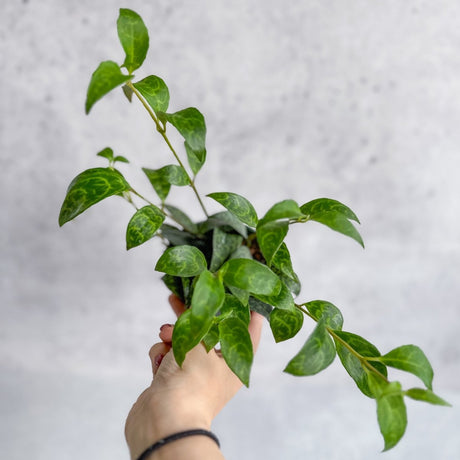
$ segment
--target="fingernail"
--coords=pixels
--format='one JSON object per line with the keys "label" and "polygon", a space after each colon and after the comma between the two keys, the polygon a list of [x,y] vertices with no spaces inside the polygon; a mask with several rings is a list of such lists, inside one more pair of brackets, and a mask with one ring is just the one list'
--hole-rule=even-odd
{"label": "fingernail", "polygon": [[170,324],[164,324],[160,327],[160,331],[164,330],[162,329],[168,326],[171,327],[174,325]]}
{"label": "fingernail", "polygon": [[155,366],[158,367],[159,367],[164,357],[164,355],[160,353],[161,354],[156,355],[154,359]]}

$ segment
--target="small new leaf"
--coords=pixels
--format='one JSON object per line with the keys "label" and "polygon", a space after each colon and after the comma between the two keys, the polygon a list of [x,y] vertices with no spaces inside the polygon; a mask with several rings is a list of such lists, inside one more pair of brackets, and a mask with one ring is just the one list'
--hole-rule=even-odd
{"label": "small new leaf", "polygon": [[148,205],[138,210],[131,219],[128,225],[126,235],[127,250],[140,245],[152,238],[160,227],[165,219],[165,215],[160,209],[153,205]]}
{"label": "small new leaf", "polygon": [[121,43],[126,55],[123,65],[126,68],[130,74],[135,70],[141,66],[146,57],[149,46],[149,38],[148,31],[141,17],[135,12],[129,9],[120,9],[117,25],[118,35]]}
{"label": "small new leaf", "polygon": [[104,148],[104,149],[97,153],[97,157],[98,156],[108,159],[110,164],[111,163],[115,160],[114,159],[113,149],[109,147]]}
{"label": "small new leaf", "polygon": [[403,345],[380,357],[380,361],[386,365],[395,368],[412,373],[421,379],[428,389],[432,390],[433,370],[426,356],[420,348],[414,345]]}
{"label": "small new leaf", "polygon": [[251,203],[245,198],[235,193],[225,192],[217,192],[206,195],[209,197],[217,201],[242,222],[251,227],[256,227],[258,220],[256,212]]}
{"label": "small new leaf", "polygon": [[61,208],[59,218],[59,225],[61,226],[73,219],[91,206],[108,197],[130,190],[130,187],[122,175],[117,170],[110,168],[94,168],[85,171],[76,176],[70,184],[67,190],[67,193]]}
{"label": "small new leaf", "polygon": [[414,388],[407,390],[404,394],[410,398],[415,400],[422,401],[432,404],[436,405],[447,406],[451,407],[451,404],[444,400],[440,397],[433,393],[431,390],[419,388]]}
{"label": "small new leaf", "polygon": [[95,103],[113,89],[131,79],[133,76],[122,74],[119,65],[112,61],[103,61],[93,73],[88,87],[85,108],[86,115],[88,114]]}
{"label": "small new leaf", "polygon": [[163,272],[171,275],[183,277],[190,277],[198,275],[204,270],[206,269],[206,259],[202,252],[194,246],[185,245],[184,245],[167,248],[158,261],[155,268],[156,271]]}
{"label": "small new leaf", "polygon": [[155,113],[160,112],[164,112],[168,109],[170,95],[168,88],[164,81],[159,77],[151,75],[138,82],[134,83],[133,85],[141,94],[153,110]]}
{"label": "small new leaf", "polygon": [[254,260],[246,259],[229,259],[222,267],[220,271],[223,275],[223,279],[225,284],[256,294],[265,295],[276,295],[280,292],[281,286],[281,282],[277,276],[266,266]]}
{"label": "small new leaf", "polygon": [[313,375],[323,370],[331,364],[335,358],[336,352],[333,342],[326,329],[324,321],[320,320],[311,335],[310,335],[302,348],[294,358],[289,362],[284,371],[293,375],[300,376],[306,376]]}
{"label": "small new leaf", "polygon": [[251,338],[248,331],[248,325],[236,317],[229,317],[219,322],[219,332],[221,349],[222,355],[227,364],[230,368],[237,376],[245,386],[249,387],[250,372],[253,360],[253,350]]}
{"label": "small new leaf", "polygon": [[276,308],[270,313],[270,326],[276,343],[287,340],[295,336],[299,332],[302,327],[304,318],[303,313],[296,309],[289,311]]}

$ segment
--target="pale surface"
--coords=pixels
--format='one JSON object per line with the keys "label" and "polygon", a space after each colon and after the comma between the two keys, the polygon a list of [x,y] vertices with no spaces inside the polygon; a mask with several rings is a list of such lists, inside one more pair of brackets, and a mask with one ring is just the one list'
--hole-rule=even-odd
{"label": "pale surface", "polygon": [[[416,343],[426,351],[435,369],[435,390],[456,406],[449,409],[409,402],[409,428],[400,446],[386,454],[379,454],[383,444],[378,431],[373,402],[362,396],[337,362],[319,376],[299,380],[281,372],[305,340],[310,324],[290,343],[275,346],[266,327],[253,372],[251,390],[244,390],[214,424],[228,460],[323,459],[454,460],[460,450],[460,403],[459,364],[460,234],[458,174],[460,170],[460,4],[455,1],[312,1],[146,1],[35,0],[2,2],[0,41],[3,75],[0,87],[1,212],[0,439],[2,458],[20,460],[31,454],[36,460],[127,459],[122,427],[129,408],[150,377],[147,352],[162,323],[174,321],[165,301],[167,294],[153,268],[162,246],[157,242],[125,252],[123,232],[133,210],[114,197],[59,230],[56,218],[69,181],[83,169],[105,164],[94,153],[109,145],[138,165],[156,168],[171,160],[139,104],[128,104],[119,90],[95,105],[89,118],[84,115],[85,94],[90,75],[102,59],[123,60],[115,26],[119,6],[130,6],[143,16],[152,35],[147,67],[137,75],[159,74],[171,88],[171,111],[195,105],[205,114],[208,128],[208,162],[197,184],[203,195],[216,191],[233,191],[248,197],[262,214],[273,202],[292,197],[301,203],[324,195],[347,203],[361,218],[365,252],[355,242],[314,224],[295,227],[289,236],[296,268],[304,283],[301,300],[328,299],[344,311],[346,329],[370,338],[383,352],[401,344]],[[138,177],[145,193],[150,193],[148,182],[131,167],[122,167],[130,181]],[[181,207],[202,218],[190,193]],[[408,384],[419,385],[416,379],[396,375]]]}

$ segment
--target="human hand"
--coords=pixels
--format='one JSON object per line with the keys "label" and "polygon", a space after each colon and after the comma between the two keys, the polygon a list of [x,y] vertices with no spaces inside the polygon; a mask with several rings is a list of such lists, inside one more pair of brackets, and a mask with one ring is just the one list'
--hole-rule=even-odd
{"label": "human hand", "polygon": [[[242,386],[241,382],[229,368],[218,351],[212,350],[208,353],[201,342],[188,353],[181,368],[176,364],[171,348],[173,325],[163,325],[160,330],[160,342],[152,346],[149,353],[154,378],[150,386],[141,394],[129,413],[126,423],[125,432],[132,459],[136,459],[147,447],[165,436],[184,430],[199,428],[209,430],[213,419]],[[252,312],[249,330],[255,352],[259,344],[263,319],[262,315]],[[209,458],[218,458],[219,452],[214,452],[217,447],[211,440],[202,437],[195,437],[196,439],[181,440],[182,446],[187,442],[201,445],[198,458],[207,459],[204,449],[215,449]],[[168,299],[177,317],[185,311],[185,305],[174,294]],[[164,451],[165,455],[173,454],[169,447]],[[187,449],[187,458],[192,458],[192,451]]]}

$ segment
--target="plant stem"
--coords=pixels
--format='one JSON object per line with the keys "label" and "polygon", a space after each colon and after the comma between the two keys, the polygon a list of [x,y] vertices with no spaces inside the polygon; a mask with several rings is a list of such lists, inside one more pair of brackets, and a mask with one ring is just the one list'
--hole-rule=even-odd
{"label": "plant stem", "polygon": [[[335,340],[339,342],[351,353],[360,361],[363,366],[368,368],[372,372],[376,374],[386,382],[389,382],[386,376],[383,374],[368,361],[373,359],[372,357],[368,358],[363,356],[359,353],[345,341],[334,332],[334,330],[326,326],[327,331]],[[317,322],[316,318],[300,305],[295,304],[296,307],[306,315],[313,319],[313,320]]]}
{"label": "plant stem", "polygon": [[185,172],[189,180],[191,188],[192,188],[201,207],[206,217],[210,217],[206,209],[196,188],[194,181],[188,173],[179,157],[166,134],[165,126],[162,127],[157,117],[154,112],[151,108],[146,102],[138,90],[137,90],[130,80],[126,84],[133,92],[137,97],[147,111],[154,122],[157,130],[161,135],[178,163],[182,168]]}

